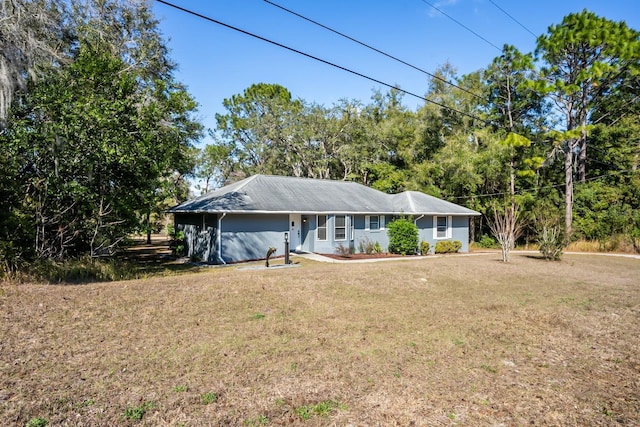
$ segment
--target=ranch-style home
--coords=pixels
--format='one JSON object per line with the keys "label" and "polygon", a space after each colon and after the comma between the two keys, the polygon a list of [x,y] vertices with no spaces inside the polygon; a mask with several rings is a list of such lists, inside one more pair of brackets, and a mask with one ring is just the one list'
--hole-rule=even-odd
{"label": "ranch-style home", "polygon": [[358,251],[364,242],[377,243],[386,250],[388,243],[386,225],[395,218],[404,216],[413,220],[419,230],[419,239],[430,242],[432,249],[438,240],[459,240],[462,244],[461,252],[468,251],[470,217],[480,213],[420,192],[408,191],[397,194],[387,194],[354,182],[262,175],[254,175],[173,207],[169,212],[174,214],[175,229],[184,231],[187,255],[214,264],[223,264],[264,258],[270,246],[276,248],[275,256],[284,254],[286,232],[291,251],[334,253],[342,246]]}

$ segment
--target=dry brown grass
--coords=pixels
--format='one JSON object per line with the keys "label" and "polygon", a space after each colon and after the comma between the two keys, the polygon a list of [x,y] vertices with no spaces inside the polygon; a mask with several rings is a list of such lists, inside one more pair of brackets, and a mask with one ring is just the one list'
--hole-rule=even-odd
{"label": "dry brown grass", "polygon": [[[195,274],[136,281],[66,286],[17,285],[0,287],[0,418],[7,425],[23,425],[35,416],[45,418],[53,425],[247,425],[370,425],[638,425],[640,418],[640,260],[587,255],[565,255],[562,262],[552,263],[515,253],[510,264],[499,263],[497,254],[364,264],[325,264],[303,261],[298,269],[238,270],[237,266],[211,269]],[[124,411],[150,403],[141,421],[126,419]],[[203,403],[204,393],[215,393],[215,402]],[[320,415],[321,404],[329,402],[327,414]]]}

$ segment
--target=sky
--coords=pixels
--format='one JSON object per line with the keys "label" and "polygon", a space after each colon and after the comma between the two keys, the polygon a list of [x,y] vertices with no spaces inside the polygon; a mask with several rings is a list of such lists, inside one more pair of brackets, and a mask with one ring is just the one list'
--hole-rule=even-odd
{"label": "sky", "polygon": [[[610,20],[623,21],[636,30],[640,30],[640,0],[321,0],[268,0],[278,5],[431,73],[448,61],[461,76],[485,67],[498,55],[503,44],[515,45],[521,52],[534,52],[537,35],[546,34],[549,26],[559,24],[565,15],[587,9]],[[343,99],[356,100],[368,105],[375,90],[386,92],[388,87],[213,22],[189,14],[154,0],[152,6],[170,50],[170,56],[177,64],[176,79],[184,84],[199,104],[197,116],[206,128],[216,128],[215,113],[226,113],[222,101],[257,83],[272,83],[284,86],[297,98],[329,107]],[[263,0],[166,0],[171,3],[220,22],[354,71],[388,85],[397,86],[419,96],[425,96],[430,76],[316,25]],[[403,103],[413,111],[425,103],[418,97],[404,94]]]}

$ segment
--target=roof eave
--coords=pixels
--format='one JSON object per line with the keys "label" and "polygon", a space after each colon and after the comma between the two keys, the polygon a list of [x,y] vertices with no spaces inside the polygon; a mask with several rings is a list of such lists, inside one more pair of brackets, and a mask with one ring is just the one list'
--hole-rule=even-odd
{"label": "roof eave", "polygon": [[427,212],[384,211],[355,211],[333,210],[311,211],[304,211],[284,210],[280,211],[270,210],[182,210],[171,209],[166,211],[168,213],[203,214],[215,214],[219,213],[234,214],[298,214],[313,215],[334,214],[357,215],[399,215],[414,216],[418,215],[443,216],[480,216],[483,214],[476,212],[435,212],[431,211]]}

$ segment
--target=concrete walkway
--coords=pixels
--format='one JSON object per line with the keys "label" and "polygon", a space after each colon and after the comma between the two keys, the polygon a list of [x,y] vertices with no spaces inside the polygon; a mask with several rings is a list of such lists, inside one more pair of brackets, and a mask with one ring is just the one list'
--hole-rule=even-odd
{"label": "concrete walkway", "polygon": [[391,257],[378,258],[362,259],[340,260],[314,253],[296,253],[292,256],[300,257],[320,262],[333,263],[368,263],[390,261],[397,261],[416,260],[438,258],[440,257],[438,255],[420,256],[411,256],[401,257],[403,256]]}

